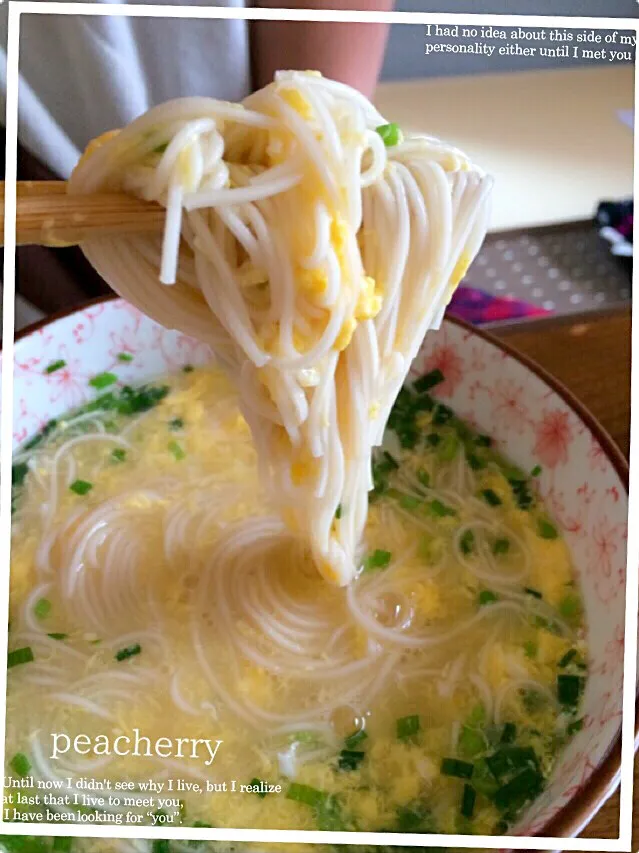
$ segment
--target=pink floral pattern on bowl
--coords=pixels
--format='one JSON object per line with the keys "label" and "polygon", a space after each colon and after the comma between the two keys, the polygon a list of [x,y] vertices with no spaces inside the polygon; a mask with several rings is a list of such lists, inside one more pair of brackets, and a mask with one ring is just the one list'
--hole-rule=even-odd
{"label": "pink floral pattern on bowl", "polygon": [[[526,471],[541,463],[540,491],[562,529],[571,550],[585,597],[591,654],[590,676],[584,699],[584,727],[564,752],[551,784],[530,809],[516,831],[520,835],[547,834],[546,827],[581,790],[605,758],[619,733],[622,707],[627,520],[627,490],[620,474],[590,427],[566,399],[525,364],[477,332],[447,319],[440,330],[429,334],[411,372],[417,376],[438,366],[447,378],[437,391],[463,418],[494,437],[505,454]],[[203,364],[211,357],[207,347],[175,331],[163,329],[121,299],[99,303],[50,323],[15,342],[13,446],[18,446],[51,419],[93,396],[87,380],[97,373],[113,370],[124,383],[139,383],[189,364]],[[616,786],[616,776],[600,797],[586,804],[567,829],[576,834]],[[64,360],[65,366],[47,375],[46,367],[57,360]],[[121,361],[121,352],[133,356],[133,361]]]}

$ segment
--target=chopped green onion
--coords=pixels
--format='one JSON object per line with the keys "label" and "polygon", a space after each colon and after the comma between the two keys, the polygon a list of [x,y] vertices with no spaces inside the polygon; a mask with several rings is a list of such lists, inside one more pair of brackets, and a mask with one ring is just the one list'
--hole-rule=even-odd
{"label": "chopped green onion", "polygon": [[515,741],[517,729],[515,724],[511,722],[506,722],[503,726],[500,742],[502,744],[510,744]]}
{"label": "chopped green onion", "polygon": [[453,460],[457,454],[460,446],[460,442],[456,435],[449,433],[443,437],[442,442],[438,445],[437,452],[437,459],[443,462],[449,462]]}
{"label": "chopped green onion", "polygon": [[382,139],[386,147],[392,147],[397,145],[402,141],[403,137],[402,133],[399,127],[396,123],[388,123],[376,127],[376,131]]}
{"label": "chopped green onion", "polygon": [[533,496],[528,484],[524,479],[513,477],[507,477],[509,483],[516,503],[519,509],[526,510],[530,509],[533,503]]}
{"label": "chopped green onion", "polygon": [[404,386],[398,394],[394,405],[391,411],[388,422],[388,426],[396,431],[399,437],[401,432],[406,431],[411,432],[417,429],[417,413],[425,410],[429,411],[433,409],[434,403],[428,395],[416,396],[408,387]]}
{"label": "chopped green onion", "polygon": [[103,401],[106,408],[115,408],[121,415],[131,415],[147,411],[155,407],[170,391],[169,386],[160,386],[144,385],[136,388],[129,386],[124,386],[116,397],[110,392],[97,399],[96,403]]}
{"label": "chopped green onion", "polygon": [[475,435],[471,429],[462,421],[456,418],[455,418],[453,422],[454,427],[458,436],[466,446],[474,439]]}
{"label": "chopped green onion", "polygon": [[543,599],[543,597],[542,593],[535,589],[527,587],[525,587],[524,592],[533,597],[537,599]]}
{"label": "chopped green onion", "polygon": [[288,739],[289,743],[294,743],[317,744],[317,736],[315,732],[302,730],[291,734]]}
{"label": "chopped green onion", "polygon": [[510,484],[523,482],[527,482],[526,474],[520,468],[505,461],[499,459],[499,466],[503,475]]}
{"label": "chopped green onion", "polygon": [[342,515],[342,506],[343,505],[339,504],[335,512],[334,518],[338,520],[341,519]]}
{"label": "chopped green onion", "polygon": [[496,780],[500,782],[513,773],[528,767],[534,767],[537,772],[539,765],[536,753],[531,747],[525,747],[503,746],[496,753],[486,758],[486,763]]}
{"label": "chopped green onion", "polygon": [[483,704],[479,703],[473,708],[466,721],[466,725],[471,726],[478,726],[483,725],[486,721],[486,711]]}
{"label": "chopped green onion", "polygon": [[537,525],[537,530],[540,537],[549,540],[553,540],[558,538],[558,532],[555,526],[545,519],[539,519]]}
{"label": "chopped green onion", "polygon": [[192,365],[188,364],[182,367],[182,372],[187,373],[193,372],[194,371],[194,367]]}
{"label": "chopped green onion", "polygon": [[535,798],[541,791],[543,787],[543,777],[538,771],[531,768],[527,768],[521,773],[498,790],[494,796],[494,803],[500,810],[504,811],[522,806],[527,801]]}
{"label": "chopped green onion", "polygon": [[430,514],[437,517],[453,516],[457,515],[456,511],[439,500],[438,499],[434,499],[427,504]]}
{"label": "chopped green onion", "polygon": [[16,753],[11,760],[10,765],[17,775],[26,777],[31,769],[31,765],[27,757],[22,753]]}
{"label": "chopped green onion", "polygon": [[117,356],[117,357],[119,361],[124,363],[128,363],[133,361],[133,357],[134,356],[129,353],[124,352],[120,352]]}
{"label": "chopped green onion", "polygon": [[397,489],[391,487],[386,490],[386,496],[395,500],[400,501],[405,494]]}
{"label": "chopped green onion", "polygon": [[583,719],[578,719],[568,724],[566,731],[567,736],[571,736],[578,732],[582,730],[583,726]]}
{"label": "chopped green onion", "polygon": [[7,661],[7,668],[11,668],[15,666],[34,661],[34,656],[31,647],[27,646],[8,652]]}
{"label": "chopped green onion", "polygon": [[89,385],[97,389],[102,389],[116,383],[117,381],[117,376],[110,372],[103,372],[105,373],[98,374],[89,380]]}
{"label": "chopped green onion", "polygon": [[126,457],[126,451],[122,447],[113,449],[111,454],[112,458],[116,461],[121,462],[125,461]]}
{"label": "chopped green onion", "polygon": [[579,598],[573,595],[567,595],[560,601],[558,608],[560,613],[564,618],[571,619],[579,615],[581,611],[581,604]]}
{"label": "chopped green onion", "polygon": [[491,798],[498,786],[493,775],[489,769],[485,759],[481,758],[474,761],[474,769],[472,778],[475,789],[486,796]]}
{"label": "chopped green onion", "polygon": [[322,831],[345,831],[350,828],[346,824],[342,816],[340,804],[337,798],[333,795],[327,794],[323,800],[319,802],[315,809],[315,816],[318,829]]}
{"label": "chopped green onion", "polygon": [[558,665],[559,668],[565,668],[577,655],[577,649],[571,649],[565,653],[563,657],[559,660]]}
{"label": "chopped green onion", "polygon": [[527,711],[532,714],[536,713],[543,709],[547,702],[547,698],[545,695],[534,688],[522,689],[520,692],[523,704]]}
{"label": "chopped green onion", "polygon": [[482,590],[479,594],[478,600],[480,606],[484,606],[498,601],[499,599],[498,595],[493,592],[489,590]]}
{"label": "chopped green onion", "polygon": [[173,455],[177,461],[179,461],[185,458],[186,454],[180,444],[176,441],[171,441],[168,445],[168,449]]}
{"label": "chopped green onion", "polygon": [[584,679],[580,676],[569,674],[561,674],[557,676],[557,695],[560,703],[565,706],[570,707],[577,707],[584,684]]}
{"label": "chopped green onion", "polygon": [[401,447],[404,449],[414,449],[417,443],[419,436],[419,428],[413,423],[402,424],[401,428],[397,427],[396,432],[400,441]]}
{"label": "chopped green onion", "polygon": [[366,731],[364,729],[360,729],[360,730],[347,737],[344,742],[345,746],[347,750],[353,750],[357,746],[367,739],[368,736]]}
{"label": "chopped green onion", "polygon": [[80,496],[86,495],[93,487],[93,484],[89,482],[84,480],[78,479],[73,482],[69,487],[71,491]]}
{"label": "chopped green onion", "polygon": [[423,469],[419,469],[416,473],[417,478],[422,486],[426,488],[430,488],[430,476],[428,472]]}
{"label": "chopped green onion", "polygon": [[60,359],[50,363],[45,369],[43,373],[51,374],[62,368],[63,368],[68,364],[64,359]]}
{"label": "chopped green onion", "polygon": [[21,486],[29,470],[27,462],[23,462],[12,466],[12,486]]}
{"label": "chopped green onion", "polygon": [[174,431],[183,429],[184,425],[184,422],[182,418],[177,417],[170,420],[168,425],[170,430]]}
{"label": "chopped green onion", "polygon": [[[253,778],[249,784],[253,786],[261,787],[263,781],[257,778]],[[267,796],[268,791],[264,792],[265,791],[258,791],[256,792],[252,792],[257,794],[257,796],[263,799]],[[265,786],[267,784],[264,782]]]}
{"label": "chopped green onion", "polygon": [[416,414],[423,411],[430,412],[435,408],[435,402],[429,394],[420,394],[413,400],[412,407],[413,413]]}
{"label": "chopped green onion", "polygon": [[542,628],[556,635],[561,635],[562,633],[557,623],[545,618],[538,615],[535,615],[533,619],[533,624],[537,627]]}
{"label": "chopped green onion", "polygon": [[50,419],[38,433],[22,445],[21,451],[33,449],[42,443],[49,434],[57,427],[58,423],[57,419]]}
{"label": "chopped green onion", "polygon": [[379,549],[377,549],[364,561],[364,571],[369,571],[381,568],[384,568],[388,566],[391,560],[392,556],[391,552]]}
{"label": "chopped green onion", "polygon": [[152,150],[152,153],[159,154],[163,154],[166,150],[168,146],[169,142],[166,142],[159,145]]}
{"label": "chopped green onion", "polygon": [[49,614],[52,606],[50,601],[45,598],[40,598],[36,603],[34,607],[34,614],[38,619],[42,619],[46,618]]}
{"label": "chopped green onion", "polygon": [[442,439],[441,435],[437,433],[428,433],[425,439],[426,443],[432,447],[437,447],[440,443]]}
{"label": "chopped green onion", "polygon": [[494,507],[498,506],[502,504],[502,500],[496,493],[493,489],[488,488],[481,491],[481,495],[487,504]]}
{"label": "chopped green onion", "polygon": [[460,538],[460,549],[463,554],[466,555],[470,554],[474,548],[474,534],[472,530],[466,530]]}
{"label": "chopped green onion", "polygon": [[452,777],[466,779],[470,779],[473,774],[473,764],[468,762],[453,758],[445,758],[442,760],[440,770],[442,775]]}
{"label": "chopped green onion", "polygon": [[415,737],[420,732],[420,719],[418,715],[410,715],[398,719],[396,722],[396,732],[398,740],[409,740]]}
{"label": "chopped green onion", "polygon": [[435,368],[415,381],[413,388],[419,393],[425,393],[444,381],[444,376],[442,372],[439,368]]}
{"label": "chopped green onion", "polygon": [[141,645],[137,643],[121,649],[115,654],[115,659],[120,662],[137,655],[141,653]]}
{"label": "chopped green onion", "polygon": [[409,510],[413,510],[417,508],[421,505],[422,501],[420,499],[413,496],[407,495],[402,494],[399,499],[399,503],[402,508]]}
{"label": "chopped green onion", "polygon": [[470,468],[475,471],[480,470],[486,467],[486,462],[480,458],[477,454],[467,450],[466,453],[466,458]]}
{"label": "chopped green onion", "polygon": [[526,641],[524,644],[524,650],[526,657],[532,659],[536,658],[538,650],[538,644],[534,641]]}
{"label": "chopped green onion", "polygon": [[318,807],[325,802],[328,796],[326,792],[320,790],[304,784],[296,783],[291,783],[288,788],[286,795],[287,799],[314,807]]}
{"label": "chopped green onion", "polygon": [[120,406],[118,397],[114,391],[110,391],[100,395],[90,402],[76,411],[76,414],[98,411],[120,411]]}
{"label": "chopped green onion", "polygon": [[537,477],[541,474],[542,470],[541,466],[539,465],[535,465],[531,471],[531,476],[533,477]]}
{"label": "chopped green onion", "polygon": [[442,426],[448,423],[452,419],[454,414],[451,408],[441,403],[438,403],[433,413],[432,422],[434,426]]}
{"label": "chopped green onion", "polygon": [[459,752],[466,757],[473,758],[486,750],[487,744],[486,740],[483,734],[475,729],[468,726],[463,726],[459,737],[458,744]]}
{"label": "chopped green onion", "polygon": [[510,548],[510,543],[509,539],[505,538],[497,538],[493,544],[492,550],[494,555],[499,555],[504,554],[508,552]]}
{"label": "chopped green onion", "polygon": [[347,750],[342,750],[339,755],[338,764],[338,770],[351,771],[356,770],[359,765],[365,756],[365,752],[361,751]]}
{"label": "chopped green onion", "polygon": [[401,806],[397,809],[397,822],[396,831],[402,833],[431,833],[435,831],[432,815],[430,811],[424,803],[420,801],[416,801],[407,805]]}
{"label": "chopped green onion", "polygon": [[472,786],[466,783],[464,785],[460,810],[462,816],[469,819],[473,816],[476,798],[476,791]]}
{"label": "chopped green onion", "polygon": [[383,463],[373,458],[372,470],[373,488],[369,494],[369,499],[371,503],[381,496],[385,495],[389,488],[389,470]]}
{"label": "chopped green onion", "polygon": [[482,447],[492,447],[492,439],[490,436],[483,434],[478,434],[475,439],[475,445]]}
{"label": "chopped green onion", "polygon": [[52,639],[60,641],[67,639],[69,635],[67,633],[55,632],[51,632],[53,633],[48,633],[48,636]]}
{"label": "chopped green onion", "polygon": [[383,457],[386,467],[390,470],[395,470],[399,469],[399,464],[393,456],[387,451],[383,451]]}
{"label": "chopped green onion", "polygon": [[370,499],[374,499],[388,490],[388,479],[391,472],[399,468],[399,464],[390,453],[384,451],[380,456],[376,455],[373,460],[372,469],[374,488]]}

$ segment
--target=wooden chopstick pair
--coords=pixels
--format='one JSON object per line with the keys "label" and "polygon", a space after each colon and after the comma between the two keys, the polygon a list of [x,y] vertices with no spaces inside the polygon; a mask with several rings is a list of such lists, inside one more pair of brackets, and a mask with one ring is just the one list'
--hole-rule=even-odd
{"label": "wooden chopstick pair", "polygon": [[[140,200],[122,193],[102,193],[90,195],[67,195],[65,181],[18,181],[17,186],[16,223],[16,245],[34,244],[52,247],[74,245],[90,238],[160,232],[164,222],[165,211],[159,204]],[[3,181],[0,187],[0,239],[4,245],[4,208],[5,186]]]}

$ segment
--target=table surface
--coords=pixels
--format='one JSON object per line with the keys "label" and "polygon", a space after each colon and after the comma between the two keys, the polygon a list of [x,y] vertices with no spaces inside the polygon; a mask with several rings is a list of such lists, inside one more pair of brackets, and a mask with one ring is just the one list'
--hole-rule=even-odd
{"label": "table surface", "polygon": [[436,136],[454,143],[495,178],[491,230],[502,230],[592,218],[598,202],[633,195],[633,132],[619,120],[616,111],[633,108],[634,66],[625,65],[530,71],[381,83],[374,99],[381,113],[408,131]]}
{"label": "table surface", "polygon": [[[630,309],[617,309],[611,311],[559,319],[539,320],[489,330],[495,336],[535,360],[574,393],[605,428],[627,458],[629,453],[631,323]],[[583,833],[582,837],[597,838],[618,838],[619,797],[617,793],[603,807]],[[635,762],[634,808],[633,821],[633,850],[639,849],[639,762]]]}

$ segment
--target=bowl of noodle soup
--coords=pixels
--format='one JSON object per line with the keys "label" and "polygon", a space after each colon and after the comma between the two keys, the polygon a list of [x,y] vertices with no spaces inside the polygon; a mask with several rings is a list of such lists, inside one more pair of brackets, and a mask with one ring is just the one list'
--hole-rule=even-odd
{"label": "bowl of noodle soup", "polygon": [[[18,497],[14,526],[11,577],[11,622],[9,649],[29,646],[35,658],[9,672],[7,716],[7,763],[13,755],[28,756],[29,769],[36,776],[121,775],[116,764],[110,769],[100,760],[64,759],[57,768],[48,760],[42,744],[37,742],[37,730],[53,731],[55,712],[43,712],[39,706],[60,703],[81,709],[75,722],[72,711],[64,720],[71,731],[93,715],[102,719],[102,731],[110,730],[116,720],[120,731],[125,725],[142,725],[149,710],[168,728],[168,714],[192,714],[193,706],[205,699],[190,685],[198,683],[197,665],[209,672],[208,691],[217,683],[223,700],[240,716],[258,707],[261,687],[258,671],[244,671],[241,687],[230,688],[211,663],[206,613],[201,609],[201,627],[191,627],[187,648],[170,649],[173,627],[179,632],[181,625],[163,627],[159,640],[154,634],[158,626],[137,617],[134,605],[147,595],[149,578],[136,575],[132,567],[147,560],[132,525],[141,525],[149,542],[161,534],[166,550],[163,567],[155,569],[154,581],[179,612],[181,594],[187,598],[193,592],[175,581],[175,565],[184,566],[186,542],[198,540],[221,561],[234,540],[225,540],[225,546],[216,546],[216,536],[227,528],[241,531],[242,519],[255,510],[248,504],[233,505],[233,492],[226,493],[223,502],[216,505],[206,493],[208,478],[218,482],[226,477],[233,488],[233,465],[238,465],[243,452],[238,444],[225,445],[218,435],[211,436],[212,448],[199,446],[200,437],[187,435],[190,421],[195,422],[207,405],[206,399],[192,393],[191,376],[207,370],[211,356],[207,346],[183,334],[163,328],[122,299],[107,299],[30,329],[18,336],[15,349],[14,390],[14,479],[17,465],[30,465],[31,489],[44,488],[51,459],[30,464],[24,450],[35,437],[55,433],[75,420],[66,413],[75,412],[76,426],[82,419],[86,426],[71,435],[71,445],[58,458],[57,481],[59,490],[72,488],[74,507],[90,492],[98,491],[85,471],[94,470],[96,486],[100,477],[95,460],[82,457],[84,442],[91,444],[91,437],[106,441],[112,469],[134,453],[134,442],[126,428],[115,430],[97,417],[91,403],[104,394],[122,394],[125,388],[153,389],[162,377],[178,377],[170,391],[158,395],[159,407],[143,404],[138,419],[153,418],[162,410],[167,432],[161,436],[161,451],[167,451],[171,464],[187,462],[189,452],[217,459],[210,470],[201,472],[199,487],[205,496],[205,507],[193,491],[182,494],[161,522],[161,533],[154,529],[159,519],[143,514],[171,476],[169,468],[159,468],[155,485],[136,483],[126,505],[134,524],[120,528],[120,541],[111,543],[120,562],[111,566],[99,550],[105,540],[95,541],[91,557],[82,558],[93,562],[94,574],[85,580],[87,564],[74,562],[72,550],[74,527],[86,522],[80,512],[66,516],[64,534],[46,540],[44,526],[30,543],[36,518],[43,519],[47,506],[28,511],[28,496]],[[569,393],[539,368],[486,336],[455,320],[445,319],[440,329],[429,332],[411,370],[412,388],[424,387],[434,396],[436,412],[451,412],[464,429],[459,431],[462,441],[474,441],[480,458],[487,447],[508,461],[509,470],[532,472],[534,498],[544,510],[536,522],[540,541],[538,551],[534,551],[532,568],[523,558],[512,561],[511,571],[517,573],[524,564],[528,567],[517,581],[524,593],[509,599],[505,584],[504,594],[494,576],[499,556],[520,547],[516,525],[509,533],[509,545],[503,546],[504,536],[492,532],[488,510],[500,510],[503,499],[500,482],[481,491],[488,508],[472,529],[451,520],[451,533],[462,567],[477,552],[482,556],[486,542],[492,543],[492,556],[480,559],[481,568],[469,563],[468,571],[476,574],[473,595],[480,595],[481,605],[516,608],[520,599],[532,610],[536,635],[513,634],[512,643],[522,645],[521,655],[490,647],[474,667],[471,648],[463,642],[448,651],[438,664],[444,677],[437,682],[437,694],[447,707],[463,706],[462,721],[445,727],[444,746],[428,746],[426,763],[412,764],[401,784],[412,791],[412,777],[421,773],[426,780],[442,756],[451,755],[448,766],[456,784],[464,785],[464,758],[473,760],[475,725],[480,729],[485,723],[476,716],[473,723],[468,716],[468,701],[463,694],[463,680],[477,678],[477,692],[493,721],[501,724],[501,740],[506,744],[508,725],[512,736],[524,726],[520,719],[516,726],[505,721],[515,718],[507,693],[515,691],[531,715],[542,713],[535,706],[549,689],[554,693],[555,679],[564,680],[564,697],[559,686],[559,706],[551,724],[557,728],[559,718],[571,737],[562,740],[547,778],[534,800],[517,813],[513,824],[500,830],[485,823],[475,828],[457,823],[443,824],[442,831],[509,832],[524,835],[576,835],[614,790],[619,779],[627,525],[627,465],[611,440]],[[461,631],[455,622],[456,600],[448,599],[445,586],[439,588],[435,570],[421,582],[409,573],[403,586],[390,587],[385,575],[395,564],[378,531],[371,533],[368,562],[371,577],[358,600],[355,593],[350,605],[365,627],[372,612],[384,627],[390,625],[379,616],[382,599],[400,619],[407,583],[413,604],[419,588],[419,603],[414,607],[434,607],[446,630]],[[405,745],[418,722],[419,702],[411,704],[410,694],[423,682],[435,677],[419,658],[414,659],[415,672],[399,671],[398,657],[392,654],[373,663],[367,685],[378,685],[370,691],[369,706],[376,707],[375,689],[401,689],[400,676],[405,679],[403,691],[409,698],[401,707],[382,707],[378,716],[397,718],[397,736]],[[87,652],[76,647],[59,655],[55,647],[76,630],[85,646],[100,643],[95,649],[107,647],[112,670],[125,663],[130,673],[94,691],[86,681],[84,693],[74,693],[74,685],[81,681],[74,656]],[[220,600],[239,608],[245,606],[239,600],[250,585],[244,585],[246,565],[257,553],[244,543],[244,558],[235,553],[232,573],[224,581],[211,574],[211,579],[191,578],[189,583],[197,588],[197,595],[208,603],[215,601],[216,618],[225,619]],[[380,512],[397,497],[397,512],[408,520],[422,494],[417,486],[410,490],[392,465],[381,463]],[[397,434],[384,443],[384,454],[393,461],[403,453],[396,439],[417,425],[419,436],[439,454],[449,443],[447,435],[431,438],[433,412],[428,413],[430,427],[418,419],[407,424],[401,404],[389,425]],[[163,694],[170,697],[171,711],[163,711],[156,696],[148,707],[142,702],[127,721],[119,715],[121,697],[133,688],[129,680],[143,681],[148,677],[155,679]],[[301,772],[295,763],[307,748],[302,739],[291,744],[290,735],[297,723],[279,725],[278,731],[287,733],[288,741],[279,743],[275,764],[289,780]],[[221,407],[216,411],[222,422],[227,411],[233,422],[223,424],[227,435],[243,432],[229,387],[213,383],[202,393],[220,396]],[[467,471],[454,469],[451,452],[446,477],[437,481],[441,496],[429,503],[438,513],[444,497],[455,507],[455,490],[463,490]],[[567,583],[575,594],[556,593],[554,574],[561,575],[561,567],[553,571],[558,552],[553,550],[555,539],[560,539],[575,577]],[[398,535],[397,542],[427,540],[429,566],[440,564],[437,540],[417,523],[407,540]],[[549,654],[553,661],[551,688],[537,682],[525,668],[533,658],[542,673]],[[260,826],[261,815],[230,811],[228,825]],[[578,711],[568,713],[565,695],[579,678],[583,688]],[[506,473],[520,508],[528,509],[528,486]],[[362,746],[351,735],[339,761],[359,763]],[[330,635],[333,646],[326,651],[328,666],[341,667],[339,630]],[[567,639],[553,622],[555,611],[558,625],[571,622],[578,608],[579,614],[575,636]],[[252,607],[262,608],[261,594],[270,595],[254,574]],[[109,514],[117,509],[117,503],[106,499],[97,505],[102,513],[100,523],[108,526]],[[270,726],[269,715],[275,706],[266,701],[257,718],[257,728]],[[395,522],[392,515],[381,516],[381,525],[385,536]],[[159,428],[155,422],[143,441],[150,447]],[[374,717],[368,747],[372,763],[376,725]],[[320,744],[312,745],[320,761],[326,761],[319,731]],[[442,720],[434,719],[431,730],[439,735],[444,728]],[[557,594],[562,598],[557,611],[546,604]],[[404,831],[434,831],[408,822]],[[44,564],[34,557],[38,549],[48,551]],[[353,685],[358,682],[358,664],[351,664]],[[63,622],[53,617],[66,600]],[[291,557],[285,549],[273,559],[284,562]],[[265,522],[265,538],[279,533]],[[277,633],[277,621],[264,626],[262,630]],[[431,721],[422,714],[421,730],[428,730]],[[376,609],[368,609],[368,596],[376,596]],[[161,767],[147,768],[141,773],[167,772]],[[285,656],[281,646],[277,646],[283,666],[290,658]],[[298,828],[271,822],[266,828]],[[405,477],[422,472],[407,466]],[[466,444],[466,459],[477,473]],[[124,392],[128,406],[136,393]],[[325,777],[301,775],[303,782]],[[379,826],[358,824],[357,829],[375,829]],[[282,820],[291,821],[291,812],[284,810]],[[176,765],[170,769],[178,776],[184,770]],[[194,660],[180,670],[185,656]],[[133,669],[137,660],[141,667],[137,675]],[[323,695],[331,697],[328,682]],[[329,594],[349,594],[340,589]],[[379,762],[387,760],[379,750]],[[313,791],[307,784],[297,788]],[[292,594],[282,587],[282,596]],[[315,732],[310,722],[306,731]],[[460,749],[465,736],[465,753]],[[438,813],[447,814],[442,804]],[[316,828],[302,823],[299,828]],[[49,696],[51,703],[40,701]]]}

